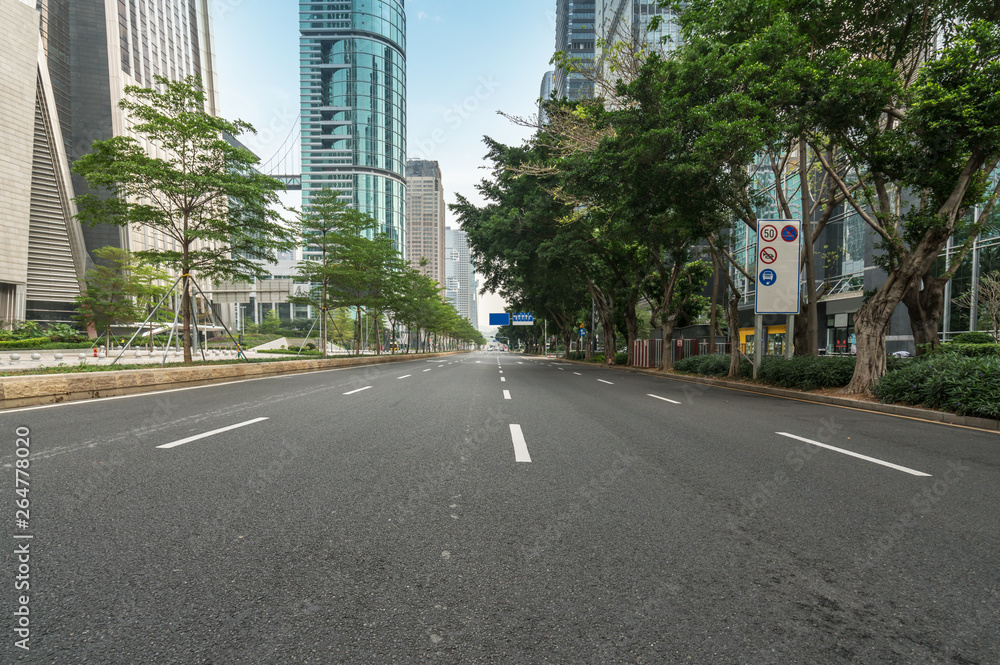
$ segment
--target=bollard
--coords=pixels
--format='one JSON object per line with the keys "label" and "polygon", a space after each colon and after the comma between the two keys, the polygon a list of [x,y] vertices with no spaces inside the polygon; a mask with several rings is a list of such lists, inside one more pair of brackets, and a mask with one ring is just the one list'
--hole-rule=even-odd
{"label": "bollard", "polygon": [[79,353],[78,355],[78,359],[81,361],[85,361],[87,356],[86,355],[85,353]]}
{"label": "bollard", "polygon": [[14,364],[19,363],[20,359],[20,358],[19,354],[15,353],[11,353],[9,357],[12,364]]}
{"label": "bollard", "polygon": [[56,353],[55,352],[54,357],[56,361],[61,361],[63,358],[63,354],[61,353]]}
{"label": "bollard", "polygon": [[38,353],[33,353],[31,357],[33,361],[37,361],[36,362],[41,360],[41,355]]}

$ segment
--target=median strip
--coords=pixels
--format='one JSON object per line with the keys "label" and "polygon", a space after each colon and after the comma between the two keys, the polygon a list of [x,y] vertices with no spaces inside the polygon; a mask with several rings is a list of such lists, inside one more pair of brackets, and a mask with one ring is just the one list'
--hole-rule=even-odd
{"label": "median strip", "polygon": [[894,469],[912,475],[920,477],[931,477],[931,474],[921,472],[882,460],[839,448],[784,432],[776,432],[778,435],[793,439],[840,453]]}
{"label": "median strip", "polygon": [[262,417],[256,419],[225,427],[170,443],[157,446],[157,448],[164,449],[168,449],[176,447],[217,434],[251,425],[260,422],[270,419],[266,417]]}

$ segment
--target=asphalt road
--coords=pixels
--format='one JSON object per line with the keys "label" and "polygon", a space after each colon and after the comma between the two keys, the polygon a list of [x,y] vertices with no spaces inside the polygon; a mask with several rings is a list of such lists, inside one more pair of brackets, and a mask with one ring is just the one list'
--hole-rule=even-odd
{"label": "asphalt road", "polygon": [[[475,354],[280,377],[154,394],[0,412],[1,504],[7,528],[0,582],[3,586],[1,662],[153,664],[612,663],[999,663],[1000,650],[1000,435],[985,432],[512,354]],[[18,456],[18,427],[30,429],[27,452]],[[14,513],[27,498],[29,517]]]}

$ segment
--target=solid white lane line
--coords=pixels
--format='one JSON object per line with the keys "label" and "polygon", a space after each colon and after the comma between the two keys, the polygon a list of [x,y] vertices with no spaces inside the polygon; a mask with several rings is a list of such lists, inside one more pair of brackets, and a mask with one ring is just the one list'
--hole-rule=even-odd
{"label": "solid white lane line", "polygon": [[397,377],[397,380],[406,379],[404,378],[409,378],[413,375],[408,374],[403,376]]}
{"label": "solid white lane line", "polygon": [[511,400],[511,396],[509,391],[508,390],[504,390],[503,393],[505,401],[506,400]]}
{"label": "solid white lane line", "polygon": [[510,424],[510,430],[515,452],[515,462],[531,463],[531,459],[529,454],[524,436],[520,425],[514,424]]}
{"label": "solid white lane line", "polygon": [[212,436],[221,433],[244,427],[250,425],[270,419],[266,417],[262,417],[256,419],[225,427],[170,443],[157,446],[157,448],[166,449],[173,448],[191,442]]}
{"label": "solid white lane line", "polygon": [[423,372],[428,372],[433,370],[431,369],[427,369],[423,370]]}
{"label": "solid white lane line", "polygon": [[574,372],[574,374],[578,376],[582,376],[582,374],[578,372]]}
{"label": "solid white lane line", "polygon": [[598,381],[609,385],[615,385],[612,382],[600,379],[598,379]]}
{"label": "solid white lane line", "polygon": [[652,397],[656,399],[679,405],[681,402],[676,401],[666,398],[662,397],[652,394],[648,394],[649,397]]}
{"label": "solid white lane line", "polygon": [[931,477],[931,474],[921,472],[882,460],[839,448],[784,432],[776,432],[776,434],[830,450],[884,466],[912,475],[920,477]]}
{"label": "solid white lane line", "polygon": [[506,378],[505,377],[501,377],[501,382],[506,382]]}
{"label": "solid white lane line", "polygon": [[360,388],[358,389],[343,393],[343,395],[351,395],[365,391],[372,388],[372,386],[368,386],[366,387]]}

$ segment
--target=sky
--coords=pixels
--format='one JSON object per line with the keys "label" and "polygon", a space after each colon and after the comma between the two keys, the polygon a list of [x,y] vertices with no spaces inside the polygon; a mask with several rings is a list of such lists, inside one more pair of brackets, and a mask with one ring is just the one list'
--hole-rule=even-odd
{"label": "sky", "polygon": [[[555,0],[509,0],[499,3],[477,0],[408,0],[405,4],[407,19],[407,125],[408,157],[439,161],[448,204],[456,202],[456,192],[479,204],[483,203],[474,185],[486,176],[484,134],[507,144],[520,144],[531,132],[499,116],[496,111],[523,116],[534,115],[541,82],[555,48]],[[299,93],[297,0],[213,0],[212,6],[221,115],[230,120],[240,118],[255,126],[258,135],[239,137],[266,162],[297,132]],[[479,328],[486,330],[489,312],[502,312],[506,304],[497,296],[488,294],[479,296]],[[448,226],[459,226],[449,211]]]}

